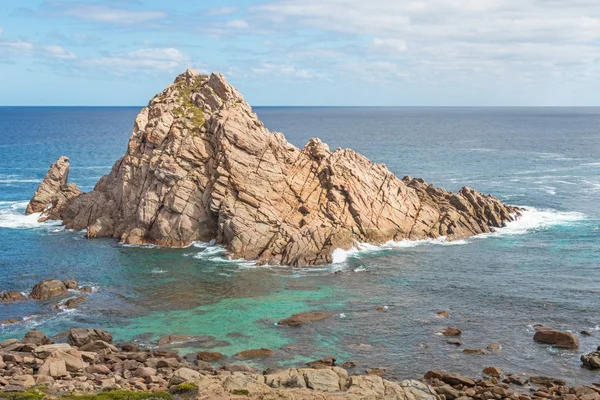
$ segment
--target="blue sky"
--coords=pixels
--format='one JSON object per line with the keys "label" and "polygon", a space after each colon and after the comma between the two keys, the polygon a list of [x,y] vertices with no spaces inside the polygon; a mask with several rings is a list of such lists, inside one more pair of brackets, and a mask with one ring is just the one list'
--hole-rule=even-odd
{"label": "blue sky", "polygon": [[39,0],[2,1],[0,12],[0,105],[143,105],[187,67],[224,73],[252,105],[517,105],[598,105],[600,101],[600,2],[593,0],[233,0],[214,1],[100,0],[95,1]]}

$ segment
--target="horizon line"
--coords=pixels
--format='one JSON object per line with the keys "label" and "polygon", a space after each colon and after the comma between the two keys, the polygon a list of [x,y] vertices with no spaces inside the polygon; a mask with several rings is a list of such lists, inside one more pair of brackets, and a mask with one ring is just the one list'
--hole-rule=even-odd
{"label": "horizon line", "polygon": [[[600,108],[600,105],[255,105],[251,108]],[[143,108],[148,105],[0,105],[0,108],[135,108]]]}

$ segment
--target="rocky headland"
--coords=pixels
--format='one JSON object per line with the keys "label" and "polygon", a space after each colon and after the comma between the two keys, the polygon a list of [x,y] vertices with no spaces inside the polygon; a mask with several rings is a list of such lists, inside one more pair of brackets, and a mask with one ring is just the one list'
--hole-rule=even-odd
{"label": "rocky headland", "polygon": [[212,241],[225,246],[231,257],[256,260],[260,263],[291,265],[310,265],[331,263],[334,249],[348,250],[360,243],[382,244],[389,241],[412,240],[445,237],[452,240],[489,232],[518,216],[520,209],[502,204],[499,200],[466,187],[455,193],[436,188],[421,179],[397,178],[386,168],[349,149],[332,150],[318,139],[311,139],[302,150],[291,145],[282,134],[268,131],[239,92],[219,74],[205,75],[189,70],[176,78],[174,83],[153,98],[137,117],[126,153],[89,193],[82,193],[75,184],[67,184],[69,161],[65,156],[54,163],[27,208],[27,214],[41,212],[41,219],[62,220],[68,229],[87,230],[87,238],[116,237],[123,243],[181,247],[196,241]]}

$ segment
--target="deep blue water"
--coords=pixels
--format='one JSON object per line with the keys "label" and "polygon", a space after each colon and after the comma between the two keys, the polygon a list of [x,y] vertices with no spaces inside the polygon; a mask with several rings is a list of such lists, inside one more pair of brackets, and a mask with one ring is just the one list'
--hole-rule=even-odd
{"label": "deep blue water", "polygon": [[[68,232],[57,225],[37,224],[34,217],[23,217],[24,208],[51,163],[63,154],[71,157],[71,179],[87,192],[123,153],[139,108],[7,108],[0,109],[0,289],[28,291],[37,281],[48,278],[74,278],[97,289],[77,311],[55,310],[55,301],[0,304],[0,319],[17,318],[22,322],[0,328],[0,339],[19,337],[33,327],[52,335],[74,326],[100,326],[112,332],[118,340],[136,340],[149,344],[163,334],[208,334],[230,344],[215,348],[230,356],[245,348],[268,347],[279,350],[271,363],[292,364],[328,354],[361,362],[361,367],[385,367],[401,377],[415,377],[434,367],[476,375],[484,366],[495,365],[506,371],[562,376],[573,382],[594,382],[596,374],[580,369],[579,355],[600,345],[600,108],[259,108],[255,110],[270,130],[284,132],[291,142],[301,148],[311,137],[320,137],[333,148],[350,147],[387,166],[399,176],[418,176],[447,189],[458,190],[463,184],[494,195],[509,203],[530,207],[523,219],[496,234],[448,244],[439,242],[404,243],[337,256],[338,263],[322,269],[269,268],[228,261],[220,248],[203,244],[180,250],[123,247],[113,240],[84,240],[82,232]],[[581,337],[581,351],[558,350],[532,342],[533,324],[541,323],[572,331],[594,330],[592,337]],[[483,356],[466,356],[435,333],[448,325],[462,328],[464,348],[484,348],[491,343],[501,343],[503,351]],[[336,317],[298,330],[274,326],[277,320],[303,310],[332,310]],[[453,315],[449,320],[435,318],[435,312],[446,309]],[[390,306],[387,312],[373,311],[378,304]]]}

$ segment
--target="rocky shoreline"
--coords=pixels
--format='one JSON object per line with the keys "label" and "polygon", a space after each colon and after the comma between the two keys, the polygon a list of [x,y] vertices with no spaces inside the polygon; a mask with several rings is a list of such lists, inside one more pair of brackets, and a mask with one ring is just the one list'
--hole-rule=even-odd
{"label": "rocky shoreline", "polygon": [[[223,356],[215,352],[199,352],[192,357],[182,358],[177,352],[163,349],[141,349],[135,344],[113,344],[112,334],[100,329],[74,328],[64,333],[65,343],[54,343],[41,331],[31,330],[21,340],[11,339],[0,342],[0,398],[14,398],[37,391],[45,397],[54,398],[119,390],[146,393],[167,393],[177,398],[218,399],[241,398],[266,399],[388,399],[411,400],[544,400],[600,400],[600,385],[581,386],[569,386],[564,380],[548,377],[507,374],[492,366],[485,368],[481,377],[470,378],[459,374],[435,370],[426,372],[423,379],[396,380],[386,379],[384,370],[373,368],[356,372],[356,363],[348,362],[337,367],[335,358],[331,357],[309,363],[305,367],[297,368],[259,370],[247,363],[219,364]],[[270,349],[251,349],[235,356],[240,360],[254,359],[269,356]],[[164,338],[163,344],[191,338],[172,335]],[[598,354],[581,357],[596,358]]]}
{"label": "rocky shoreline", "polygon": [[[511,399],[516,400],[558,399],[569,400],[600,400],[600,385],[570,386],[562,379],[504,373],[495,366],[486,366],[481,376],[472,378],[437,370],[428,371],[421,380],[401,380],[387,375],[385,369],[360,367],[359,363],[350,361],[337,365],[334,356],[314,361],[298,368],[260,370],[244,362],[261,361],[273,356],[276,351],[265,348],[244,350],[229,358],[216,351],[202,351],[182,356],[171,348],[181,344],[200,342],[211,345],[201,347],[218,347],[219,341],[209,336],[168,335],[158,339],[153,349],[137,343],[114,343],[110,333],[100,329],[74,328],[50,338],[38,330],[31,330],[21,339],[11,339],[0,342],[0,395],[25,393],[31,390],[43,389],[45,395],[54,397],[117,390],[166,393],[193,398],[227,398],[236,397],[292,399],[316,398],[327,399],[354,398],[358,399],[491,400]],[[80,287],[75,279],[64,280],[48,279],[35,284],[28,296],[18,292],[0,292],[0,302],[57,299],[56,307],[65,307],[71,300],[74,307],[81,301],[78,293],[91,291],[89,287]],[[577,349],[580,342],[574,333],[555,330],[543,325],[536,325],[532,340],[545,345],[568,349]],[[277,323],[291,328],[318,323],[333,316],[327,312],[314,311],[295,314]],[[450,345],[462,346],[460,328],[448,326],[437,333]],[[581,356],[582,367],[594,370],[600,369],[600,349]],[[500,344],[490,344],[486,349],[464,348],[463,353],[477,355],[500,351]],[[444,320],[452,317],[448,311],[438,311],[435,316]],[[15,324],[18,320],[6,320],[0,324]],[[374,308],[375,312],[387,311],[383,306]]]}

